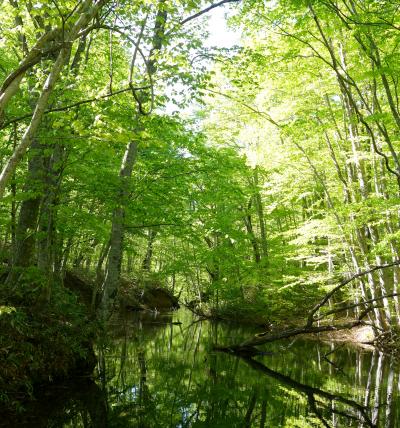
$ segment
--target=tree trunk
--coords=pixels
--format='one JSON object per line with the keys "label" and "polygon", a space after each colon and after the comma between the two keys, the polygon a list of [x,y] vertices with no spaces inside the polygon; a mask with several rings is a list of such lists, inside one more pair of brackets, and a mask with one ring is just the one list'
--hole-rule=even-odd
{"label": "tree trunk", "polygon": [[129,195],[129,186],[131,177],[137,154],[137,141],[129,142],[126,148],[120,172],[120,181],[117,196],[117,200],[118,206],[113,210],[112,227],[110,238],[110,248],[108,256],[105,280],[103,284],[103,293],[101,305],[101,315],[103,319],[107,318],[111,308],[112,303],[117,293],[120,277],[123,249],[123,243],[125,226],[124,224],[126,204],[127,204]]}
{"label": "tree trunk", "polygon": [[22,202],[19,214],[18,223],[16,229],[15,246],[12,263],[13,267],[7,279],[10,284],[16,282],[19,276],[19,270],[34,264],[35,249],[38,218],[41,199],[44,186],[43,147],[36,139],[32,146],[32,156],[28,162],[28,173],[24,191],[32,196]]}
{"label": "tree trunk", "polygon": [[[0,199],[3,197],[6,187],[18,164],[31,144],[35,136],[47,106],[49,98],[58,80],[64,66],[69,60],[73,42],[81,29],[85,27],[97,14],[100,9],[108,0],[100,0],[95,4],[89,0],[85,0],[79,9],[80,13],[79,17],[70,30],[64,36],[64,40],[61,48],[41,91],[30,123],[23,135],[20,143],[16,148],[4,167],[0,175]],[[12,89],[11,96],[18,90],[19,84],[22,80],[23,74],[18,74],[4,90],[0,95],[0,116],[4,111],[5,106],[10,98],[10,88]]]}
{"label": "tree trunk", "polygon": [[[117,193],[119,206],[113,212],[111,236],[110,237],[110,247],[107,264],[106,276],[103,285],[103,292],[101,306],[101,316],[104,320],[108,318],[113,301],[117,294],[120,277],[123,252],[123,242],[125,229],[124,225],[125,211],[129,190],[129,184],[137,154],[137,140],[127,144],[120,172],[120,185]],[[156,71],[156,62],[154,56],[157,52],[161,50],[165,29],[167,14],[164,4],[166,0],[160,0],[154,26],[153,35],[147,68],[150,80]],[[139,121],[140,115],[149,114],[143,111],[143,105],[147,102],[153,102],[148,95],[141,100],[137,97],[135,97],[138,104],[138,109],[139,113],[136,119]],[[142,125],[139,123],[137,127],[136,132],[140,131]],[[138,40],[136,47],[140,41],[141,33]],[[134,66],[134,59],[131,65]],[[137,55],[135,50],[134,57]]]}
{"label": "tree trunk", "polygon": [[268,255],[268,246],[266,233],[265,220],[263,206],[260,191],[258,187],[259,185],[258,167],[256,166],[253,172],[254,183],[256,187],[255,199],[255,203],[258,219],[260,230],[260,238],[262,254],[262,259],[266,259]]}
{"label": "tree trunk", "polygon": [[153,253],[153,244],[157,234],[157,231],[150,229],[148,232],[147,244],[146,253],[142,263],[142,269],[147,272],[151,272],[151,265]]}
{"label": "tree trunk", "polygon": [[247,209],[248,212],[246,214],[243,218],[247,233],[253,249],[254,262],[258,264],[261,260],[261,256],[259,246],[253,229],[252,220],[250,212],[252,202],[252,198],[250,198]]}
{"label": "tree trunk", "polygon": [[56,223],[57,209],[59,197],[59,187],[62,177],[62,161],[64,153],[64,147],[57,143],[53,150],[53,154],[47,165],[46,184],[46,192],[42,200],[39,222],[38,257],[38,268],[45,273],[46,278],[45,297],[49,300],[54,279],[55,269],[55,248],[57,239],[56,232]]}

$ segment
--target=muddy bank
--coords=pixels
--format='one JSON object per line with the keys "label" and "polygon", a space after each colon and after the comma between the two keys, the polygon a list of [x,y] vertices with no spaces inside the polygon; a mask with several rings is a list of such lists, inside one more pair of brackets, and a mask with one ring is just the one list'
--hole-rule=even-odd
{"label": "muddy bank", "polygon": [[342,330],[326,332],[321,333],[317,334],[305,335],[303,337],[326,342],[332,342],[352,344],[370,349],[374,347],[375,334],[371,326],[358,326],[348,330]]}

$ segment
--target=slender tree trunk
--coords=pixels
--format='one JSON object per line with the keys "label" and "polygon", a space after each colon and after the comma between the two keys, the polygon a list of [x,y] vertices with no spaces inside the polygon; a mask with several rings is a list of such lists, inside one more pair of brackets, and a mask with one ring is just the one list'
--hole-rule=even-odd
{"label": "slender tree trunk", "polygon": [[48,163],[46,178],[46,191],[42,200],[39,221],[38,259],[38,268],[45,273],[46,278],[45,297],[49,300],[54,279],[55,269],[55,257],[57,239],[56,232],[56,226],[57,208],[59,201],[59,188],[62,177],[62,162],[64,151],[64,147],[57,143],[53,150],[52,156]]}
{"label": "slender tree trunk", "polygon": [[15,251],[12,263],[13,267],[7,279],[7,283],[14,283],[17,279],[19,275],[19,269],[27,267],[34,264],[37,227],[41,198],[44,186],[43,150],[43,146],[36,140],[32,146],[32,156],[28,162],[28,173],[24,191],[33,195],[21,203],[21,205],[15,237]]}
{"label": "slender tree trunk", "polygon": [[255,202],[257,213],[260,230],[260,236],[262,255],[263,259],[266,259],[268,255],[268,248],[266,232],[265,221],[263,206],[260,191],[258,188],[259,184],[259,173],[257,165],[253,172],[254,183],[256,187]]}
{"label": "slender tree trunk", "polygon": [[113,301],[117,294],[120,277],[123,249],[125,210],[129,195],[129,186],[131,181],[131,177],[137,154],[137,141],[129,142],[126,148],[120,172],[120,179],[119,188],[117,196],[117,200],[118,206],[113,210],[112,228],[110,238],[110,248],[108,256],[105,280],[103,284],[103,294],[101,306],[102,317],[106,319],[109,313]]}
{"label": "slender tree trunk", "polygon": [[157,233],[157,231],[150,229],[148,232],[146,253],[142,263],[142,269],[147,272],[151,272],[151,265],[153,253],[153,246]]}
{"label": "slender tree trunk", "polygon": [[[118,199],[118,207],[114,209],[112,223],[112,228],[110,238],[110,248],[107,263],[106,275],[103,285],[103,293],[101,305],[101,315],[103,319],[107,319],[114,299],[117,294],[121,270],[123,251],[125,209],[128,201],[129,185],[137,154],[137,141],[129,142],[126,148],[120,171],[120,185],[117,193]],[[155,56],[161,49],[164,36],[167,13],[165,6],[165,0],[159,0],[159,6],[155,20],[153,34],[147,68],[150,80],[156,71],[156,61]],[[146,114],[143,110],[143,105],[150,101],[151,105],[153,101],[148,96],[141,100],[137,99],[139,113],[137,119],[139,121],[141,115]],[[138,124],[136,132],[141,129],[141,124]],[[139,44],[142,34],[140,34],[137,44]],[[137,51],[135,51],[134,58],[135,58]],[[134,65],[134,59],[131,64]]]}
{"label": "slender tree trunk", "polygon": [[100,253],[99,259],[97,263],[96,270],[96,278],[95,285],[93,289],[91,303],[91,307],[93,311],[95,310],[97,297],[99,289],[104,280],[103,275],[103,264],[107,257],[110,249],[111,243],[109,239],[103,246]]}
{"label": "slender tree trunk", "polygon": [[243,219],[246,228],[247,234],[251,243],[253,250],[254,261],[258,264],[261,260],[261,256],[259,246],[253,229],[252,218],[250,212],[252,201],[251,197],[247,208],[247,212]]}

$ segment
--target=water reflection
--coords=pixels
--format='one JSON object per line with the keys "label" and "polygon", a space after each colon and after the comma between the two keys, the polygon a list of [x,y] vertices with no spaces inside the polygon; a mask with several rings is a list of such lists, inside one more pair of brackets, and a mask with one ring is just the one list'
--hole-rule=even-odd
{"label": "water reflection", "polygon": [[103,390],[93,380],[86,378],[76,378],[68,382],[64,382],[42,390],[37,391],[36,400],[24,405],[16,414],[0,414],[0,426],[10,428],[56,428],[63,427],[106,428],[108,425],[108,417],[107,402]]}
{"label": "water reflection", "polygon": [[[115,320],[111,328],[112,341],[98,345],[97,385],[88,381],[86,386],[75,387],[77,393],[69,395],[68,387],[63,390],[63,395],[56,391],[58,410],[44,419],[34,408],[29,415],[30,426],[47,427],[136,427],[145,428],[172,427],[176,428],[195,427],[362,427],[400,427],[399,393],[400,389],[399,369],[392,359],[375,351],[361,350],[352,347],[299,340],[269,345],[267,349],[273,354],[248,358],[239,358],[229,354],[212,352],[213,346],[239,342],[255,333],[252,329],[221,323],[199,322],[189,313],[182,310],[169,315],[130,314]],[[52,393],[47,391],[47,405]]]}
{"label": "water reflection", "polygon": [[[287,385],[293,390],[303,393],[307,400],[308,407],[321,422],[323,426],[330,427],[329,420],[335,421],[335,416],[339,415],[351,420],[358,420],[362,427],[364,422],[366,426],[371,427],[377,426],[369,417],[368,407],[362,405],[353,400],[349,399],[338,394],[333,394],[327,391],[298,382],[289,377],[270,369],[261,363],[252,359],[244,358],[244,361],[256,370],[264,374],[270,378],[277,380],[280,384]],[[254,407],[254,403],[252,403],[252,410]]]}
{"label": "water reflection", "polygon": [[254,333],[251,329],[219,323],[197,322],[187,313],[181,311],[170,317],[135,320],[134,316],[115,323],[118,329],[123,323],[126,334],[120,334],[103,354],[108,402],[112,404],[109,417],[110,426],[155,427],[336,427],[400,427],[400,408],[398,402],[400,383],[398,368],[390,358],[379,353],[340,345],[327,345],[316,342],[298,341],[267,345],[272,354],[249,359],[236,357],[228,354],[211,352],[214,345],[238,342]]}

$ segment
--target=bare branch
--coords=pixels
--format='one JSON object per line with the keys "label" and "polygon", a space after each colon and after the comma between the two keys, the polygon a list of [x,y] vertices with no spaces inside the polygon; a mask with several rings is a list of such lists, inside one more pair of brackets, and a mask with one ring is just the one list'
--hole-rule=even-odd
{"label": "bare branch", "polygon": [[238,3],[241,1],[239,0],[223,0],[219,2],[214,4],[213,4],[206,8],[184,19],[179,24],[183,25],[197,18],[222,5],[229,3]]}
{"label": "bare branch", "polygon": [[393,293],[387,295],[378,297],[376,298],[363,301],[364,302],[357,303],[339,308],[330,310],[331,311],[326,312],[318,318],[315,318],[314,321],[320,321],[330,315],[346,311],[361,306],[367,305],[374,302],[385,299],[386,298],[396,297],[396,296],[400,295],[400,293]]}
{"label": "bare branch", "polygon": [[396,260],[396,261],[389,263],[381,265],[375,266],[371,268],[355,274],[349,278],[340,282],[340,283],[324,296],[324,298],[316,305],[312,309],[309,313],[307,321],[307,325],[311,326],[314,321],[315,321],[314,316],[317,311],[338,291],[351,282],[356,279],[379,270],[388,268],[400,265],[400,260]]}

